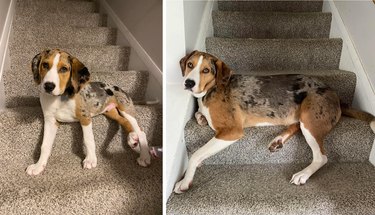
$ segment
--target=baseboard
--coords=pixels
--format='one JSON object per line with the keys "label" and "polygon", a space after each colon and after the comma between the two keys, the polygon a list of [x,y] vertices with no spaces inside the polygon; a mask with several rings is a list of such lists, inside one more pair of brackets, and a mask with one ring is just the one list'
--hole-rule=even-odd
{"label": "baseboard", "polygon": [[[362,66],[360,58],[347,30],[338,10],[333,0],[325,0],[323,6],[323,12],[332,12],[332,21],[331,32],[330,37],[338,37],[343,39],[343,48],[340,63],[340,69],[354,72],[357,76],[357,80],[354,99],[353,104],[354,107],[364,110],[373,114],[375,114],[375,100],[374,91],[371,86],[370,80],[363,66]],[[375,165],[375,141],[374,143],[370,155],[369,159],[371,163]]]}
{"label": "baseboard", "polygon": [[129,44],[135,51],[144,63],[146,66],[149,72],[153,75],[160,85],[161,87],[163,82],[162,79],[162,72],[161,70],[152,59],[141,45],[117,15],[108,4],[105,0],[100,0],[100,4],[106,13],[113,21],[116,25],[118,29],[126,38],[129,43]]}
{"label": "baseboard", "polygon": [[0,35],[0,110],[3,110],[5,107],[5,94],[3,84],[3,80],[2,78],[5,71],[10,69],[9,56],[9,50],[8,48],[11,29],[13,19],[15,11],[15,5],[16,1],[15,0],[11,0],[9,6],[4,26],[2,33],[2,35]]}

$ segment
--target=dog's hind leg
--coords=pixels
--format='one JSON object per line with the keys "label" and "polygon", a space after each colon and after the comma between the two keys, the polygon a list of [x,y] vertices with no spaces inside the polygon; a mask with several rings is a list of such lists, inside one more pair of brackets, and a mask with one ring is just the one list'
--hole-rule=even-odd
{"label": "dog's hind leg", "polygon": [[117,121],[128,133],[128,143],[131,148],[136,151],[140,153],[140,157],[137,160],[138,164],[145,167],[149,165],[151,162],[151,160],[149,152],[149,148],[147,140],[146,135],[141,129],[138,125],[137,120],[132,116],[121,110],[117,108],[116,108],[104,113],[104,114],[110,118],[111,118]]}
{"label": "dog's hind leg", "polygon": [[311,164],[301,171],[293,175],[290,183],[298,185],[305,184],[308,179],[318,170],[327,163],[327,157],[323,145],[323,141],[325,137],[337,123],[341,114],[339,100],[336,94],[331,91],[326,91],[328,92],[314,94],[307,96],[301,105],[300,126],[302,132],[313,153],[313,160]]}
{"label": "dog's hind leg", "polygon": [[288,128],[275,138],[272,140],[268,146],[270,152],[275,152],[279,149],[282,148],[285,143],[298,131],[299,131],[300,127],[299,123],[295,123],[291,125],[290,124]]}

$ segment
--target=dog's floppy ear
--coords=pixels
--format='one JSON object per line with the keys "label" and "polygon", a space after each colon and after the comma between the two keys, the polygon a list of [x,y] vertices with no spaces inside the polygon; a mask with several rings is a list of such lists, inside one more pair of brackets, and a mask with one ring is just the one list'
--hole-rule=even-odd
{"label": "dog's floppy ear", "polygon": [[230,78],[233,72],[232,71],[224,62],[218,59],[217,59],[215,63],[216,75],[215,79],[218,89],[224,89],[228,84],[230,80]]}
{"label": "dog's floppy ear", "polygon": [[180,65],[182,73],[182,76],[186,75],[184,73],[184,72],[186,68],[186,61],[193,55],[199,51],[195,50],[194,51],[189,54],[188,54],[180,60]]}
{"label": "dog's floppy ear", "polygon": [[50,52],[50,50],[44,50],[44,51],[34,56],[34,58],[32,60],[31,71],[32,69],[33,77],[34,81],[39,85],[41,82],[41,78],[39,73],[39,69],[40,63],[42,57]]}
{"label": "dog's floppy ear", "polygon": [[90,78],[90,74],[88,70],[84,65],[84,64],[80,62],[77,58],[70,56],[69,56],[71,64],[71,87],[74,93],[78,93],[83,86],[88,82]]}

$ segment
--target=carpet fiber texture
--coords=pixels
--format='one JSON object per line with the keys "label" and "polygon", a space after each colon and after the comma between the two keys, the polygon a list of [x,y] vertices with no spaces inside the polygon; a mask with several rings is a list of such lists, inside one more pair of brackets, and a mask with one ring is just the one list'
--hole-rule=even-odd
{"label": "carpet fiber texture", "polygon": [[[106,27],[107,16],[99,14],[96,2],[88,0],[19,0],[16,4],[16,12],[13,22],[9,47],[11,63],[11,69],[4,74],[6,109],[0,113],[0,164],[2,168],[0,179],[0,214],[162,214],[162,161],[154,158],[151,165],[146,168],[139,166],[136,161],[138,154],[129,148],[126,140],[127,136],[117,123],[103,116],[93,117],[93,129],[98,159],[98,166],[92,170],[82,169],[82,163],[84,156],[82,130],[79,123],[61,123],[58,130],[50,159],[44,172],[40,175],[32,177],[26,174],[25,170],[27,166],[37,161],[43,137],[43,116],[39,101],[39,87],[34,83],[30,67],[32,58],[46,48],[59,48],[70,53],[84,63],[91,73],[91,80],[119,86],[136,101],[144,101],[149,78],[148,72],[128,70],[130,52],[131,48],[116,45],[117,29]],[[138,124],[145,130],[150,146],[162,146],[162,112],[161,105],[141,105],[136,107]]]}

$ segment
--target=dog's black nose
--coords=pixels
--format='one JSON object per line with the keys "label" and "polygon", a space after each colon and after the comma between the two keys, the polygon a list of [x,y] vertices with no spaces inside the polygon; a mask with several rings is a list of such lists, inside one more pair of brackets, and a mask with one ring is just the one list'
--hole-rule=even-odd
{"label": "dog's black nose", "polygon": [[194,87],[195,85],[195,81],[190,79],[188,79],[185,81],[185,85],[186,89],[190,89]]}
{"label": "dog's black nose", "polygon": [[48,93],[52,92],[55,88],[55,84],[51,82],[47,82],[44,84],[44,88],[47,93]]}

